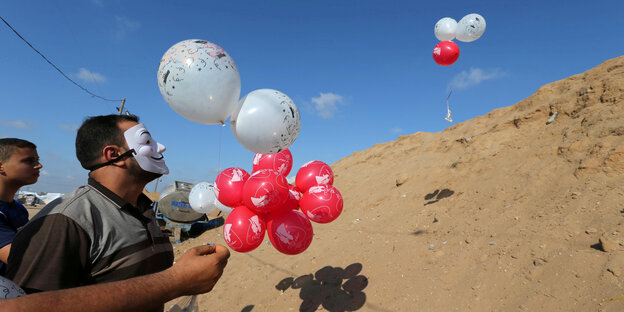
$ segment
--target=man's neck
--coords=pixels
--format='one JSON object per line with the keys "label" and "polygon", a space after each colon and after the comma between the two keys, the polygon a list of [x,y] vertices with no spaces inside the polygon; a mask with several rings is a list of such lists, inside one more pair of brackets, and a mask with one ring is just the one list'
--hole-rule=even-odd
{"label": "man's neck", "polygon": [[143,191],[145,184],[138,183],[135,181],[127,181],[122,180],[115,176],[95,175],[92,174],[91,177],[92,178],[105,187],[135,207],[137,204],[137,200],[139,196]]}
{"label": "man's neck", "polygon": [[20,186],[13,185],[4,181],[0,180],[0,200],[7,202],[12,202],[14,197],[18,190],[19,190]]}

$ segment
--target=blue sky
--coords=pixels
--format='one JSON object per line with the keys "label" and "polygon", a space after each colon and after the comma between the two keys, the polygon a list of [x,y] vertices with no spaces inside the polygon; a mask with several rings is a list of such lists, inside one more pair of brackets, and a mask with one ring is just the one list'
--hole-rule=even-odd
{"label": "blue sky", "polygon": [[[232,56],[240,72],[242,88],[241,97],[255,89],[268,88],[279,90],[293,99],[301,113],[301,128],[298,138],[290,148],[294,159],[293,175],[300,166],[313,159],[331,164],[358,151],[420,131],[435,132],[484,114],[494,109],[511,105],[529,96],[542,85],[580,73],[622,53],[624,46],[621,36],[624,29],[624,1],[445,1],[436,3],[424,1],[178,1],[74,0],[62,1],[24,0],[0,2],[0,14],[26,39],[71,77],[94,93],[110,99],[126,98],[126,108],[141,118],[156,139],[166,145],[165,158],[171,171],[158,186],[159,190],[176,180],[192,182],[213,181],[219,168],[238,167],[251,171],[253,155],[237,142],[228,126],[198,124],[179,116],[166,103],[159,92],[156,76],[160,59],[169,47],[182,40],[201,39],[218,44]],[[86,182],[87,174],[77,163],[74,148],[75,131],[86,116],[115,113],[119,103],[108,102],[92,97],[65,79],[2,23],[0,27],[0,82],[3,98],[0,119],[0,137],[20,137],[37,143],[45,172],[31,189],[35,191],[66,192]],[[444,16],[458,20],[468,13],[480,13],[488,23],[485,33],[479,40],[469,43],[459,42],[460,56],[456,63],[447,67],[438,66],[432,59],[432,50],[438,42],[433,33],[434,24]],[[454,91],[450,101],[454,123],[445,122],[446,109],[445,100],[451,85]]]}

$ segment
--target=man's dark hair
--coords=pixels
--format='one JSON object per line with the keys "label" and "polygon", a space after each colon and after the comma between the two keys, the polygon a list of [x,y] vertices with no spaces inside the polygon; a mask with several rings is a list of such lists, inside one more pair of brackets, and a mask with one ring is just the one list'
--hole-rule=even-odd
{"label": "man's dark hair", "polygon": [[86,169],[95,165],[101,154],[102,149],[108,145],[112,145],[125,146],[125,140],[123,136],[123,132],[119,129],[118,123],[122,121],[129,121],[138,122],[140,117],[133,115],[103,115],[89,117],[85,120],[78,130],[75,143],[76,155],[82,167]]}
{"label": "man's dark hair", "polygon": [[29,148],[36,149],[36,145],[29,141],[21,139],[15,138],[2,138],[0,141],[0,162],[3,162],[9,159],[15,151],[16,148]]}

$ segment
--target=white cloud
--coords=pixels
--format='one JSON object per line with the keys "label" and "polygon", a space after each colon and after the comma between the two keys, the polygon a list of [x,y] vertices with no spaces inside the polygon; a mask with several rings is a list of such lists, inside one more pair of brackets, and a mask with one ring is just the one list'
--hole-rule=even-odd
{"label": "white cloud", "polygon": [[49,175],[50,173],[49,172],[45,170],[41,170],[40,173],[42,176]]}
{"label": "white cloud", "polygon": [[80,68],[79,70],[74,76],[81,80],[81,81],[91,83],[89,82],[98,83],[103,83],[107,81],[106,77],[98,73],[90,71],[89,70],[84,68]]}
{"label": "white cloud", "polygon": [[60,123],[59,128],[66,131],[74,132],[78,130],[79,126],[75,125],[69,125],[61,124]]}
{"label": "white cloud", "polygon": [[0,125],[3,125],[11,127],[18,129],[28,129],[32,124],[32,122],[25,121],[19,120],[10,121],[0,120]]}
{"label": "white cloud", "polygon": [[116,21],[117,32],[116,34],[118,39],[120,39],[124,38],[127,33],[130,32],[135,31],[139,29],[141,25],[140,22],[134,21],[131,20],[126,17],[117,15],[116,17],[115,15]]}
{"label": "white cloud", "polygon": [[472,86],[478,85],[484,81],[499,78],[504,76],[506,74],[497,68],[490,70],[486,71],[480,68],[472,68],[468,71],[463,71],[452,78],[451,82],[449,83],[449,87],[456,89],[465,89]]}
{"label": "white cloud", "polygon": [[403,132],[403,129],[396,127],[394,128],[393,128],[390,130],[394,133],[398,133],[396,134],[401,133]]}
{"label": "white cloud", "polygon": [[340,95],[332,93],[323,93],[321,92],[319,97],[313,97],[310,101],[314,103],[314,105],[316,112],[320,117],[325,118],[329,118],[333,117],[338,110],[338,105],[344,105],[344,97]]}
{"label": "white cloud", "polygon": [[103,7],[103,2],[100,0],[91,0],[91,3],[98,6]]}

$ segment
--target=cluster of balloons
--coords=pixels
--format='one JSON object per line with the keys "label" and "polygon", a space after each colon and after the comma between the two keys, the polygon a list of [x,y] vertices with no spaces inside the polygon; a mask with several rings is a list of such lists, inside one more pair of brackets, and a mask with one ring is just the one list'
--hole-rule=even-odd
{"label": "cluster of balloons", "polygon": [[452,64],[459,58],[459,47],[451,40],[456,39],[463,42],[471,42],[480,38],[484,33],[486,26],[485,20],[480,14],[473,13],[465,16],[457,23],[453,18],[447,17],[441,19],[435,24],[434,33],[437,39],[441,41],[434,48],[433,53],[433,57],[436,63],[442,66],[447,66]]}
{"label": "cluster of balloons", "polygon": [[263,89],[252,91],[239,100],[241,85],[238,69],[230,55],[216,44],[200,39],[183,40],[169,48],[161,59],[157,75],[159,88],[163,97],[172,109],[185,118],[202,124],[222,124],[230,117],[231,130],[238,141],[246,148],[255,153],[269,154],[281,151],[289,147],[298,135],[300,127],[300,116],[297,108],[292,100],[282,92],[270,89]]}
{"label": "cluster of balloons", "polygon": [[301,167],[295,176],[295,185],[289,184],[286,178],[292,168],[293,161],[291,152],[287,149],[273,154],[256,154],[253,161],[253,170],[251,174],[240,168],[228,168],[219,173],[212,188],[200,187],[201,183],[193,187],[189,199],[191,207],[195,210],[203,212],[201,202],[194,199],[196,193],[202,193],[202,198],[207,198],[208,206],[215,201],[231,209],[223,227],[223,237],[228,246],[238,252],[247,252],[259,247],[267,232],[273,246],[282,253],[292,255],[301,253],[310,246],[313,236],[312,221],[318,223],[328,223],[333,221],[342,213],[343,201],[341,194],[333,185],[333,172],[328,165],[320,161],[311,161]]}

